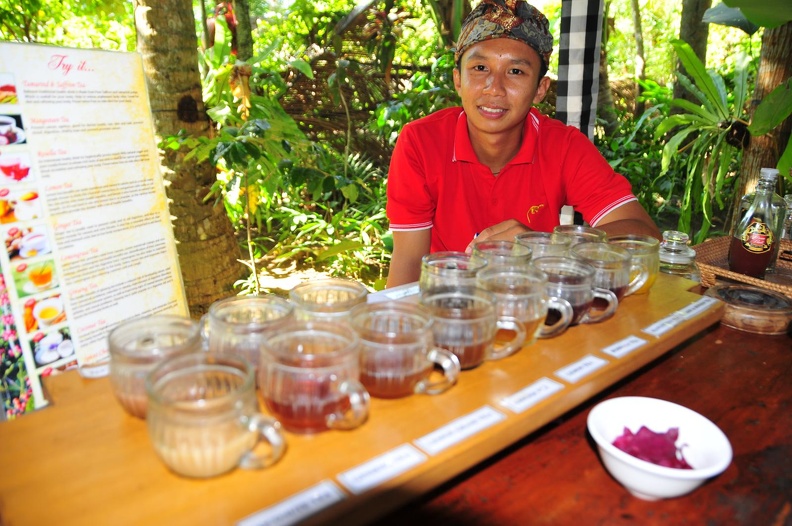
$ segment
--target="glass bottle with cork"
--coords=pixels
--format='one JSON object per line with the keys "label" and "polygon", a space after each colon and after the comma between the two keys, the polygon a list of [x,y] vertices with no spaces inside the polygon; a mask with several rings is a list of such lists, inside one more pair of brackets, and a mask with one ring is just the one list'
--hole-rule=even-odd
{"label": "glass bottle with cork", "polygon": [[779,247],[786,213],[786,202],[774,191],[779,171],[773,168],[762,168],[755,192],[746,195],[741,199],[739,212],[736,216],[736,225],[733,229],[728,258],[730,270],[752,277],[764,278],[766,272],[773,270]]}

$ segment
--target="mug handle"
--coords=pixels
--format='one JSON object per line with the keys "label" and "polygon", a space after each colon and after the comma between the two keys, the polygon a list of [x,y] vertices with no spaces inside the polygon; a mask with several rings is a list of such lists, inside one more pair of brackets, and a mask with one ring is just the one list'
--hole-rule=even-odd
{"label": "mug handle", "polygon": [[368,392],[362,384],[356,380],[345,380],[339,384],[339,392],[349,400],[350,406],[346,411],[333,413],[326,416],[326,424],[328,428],[333,429],[347,430],[355,428],[364,423],[368,416],[370,401],[370,396]]}
{"label": "mug handle", "polygon": [[558,312],[560,317],[556,322],[551,325],[547,325],[542,323],[540,331],[538,335],[539,338],[548,338],[556,336],[566,330],[570,324],[573,318],[573,310],[571,304],[565,299],[552,296],[548,298],[548,309],[552,309]]}
{"label": "mug handle", "polygon": [[437,348],[432,348],[427,355],[427,359],[443,369],[443,378],[434,382],[429,382],[428,378],[420,381],[413,392],[431,395],[440,394],[456,384],[458,376],[461,370],[461,366],[459,360],[455,354],[445,349]]}
{"label": "mug handle", "polygon": [[650,271],[647,265],[633,259],[630,269],[631,280],[625,293],[625,296],[633,294],[644,286],[649,279]]}
{"label": "mug handle", "polygon": [[583,316],[581,323],[597,323],[608,319],[613,316],[619,304],[617,296],[610,290],[602,288],[592,288],[594,298],[599,298],[607,302],[607,308],[593,315],[591,309]]}
{"label": "mug handle", "polygon": [[[251,417],[247,423],[249,431],[254,432],[258,435],[256,447],[245,453],[240,461],[239,466],[244,469],[260,469],[268,467],[278,462],[284,455],[286,448],[286,443],[281,430],[281,424],[276,420],[268,417],[260,413],[257,413]],[[269,454],[261,455],[256,453],[257,447],[261,442],[266,442],[270,448]]]}
{"label": "mug handle", "polygon": [[504,358],[513,354],[521,349],[525,341],[526,331],[523,323],[514,317],[506,316],[501,316],[496,323],[496,330],[508,330],[515,331],[516,335],[509,343],[498,349],[493,345],[492,350],[487,357],[488,360],[496,360]]}

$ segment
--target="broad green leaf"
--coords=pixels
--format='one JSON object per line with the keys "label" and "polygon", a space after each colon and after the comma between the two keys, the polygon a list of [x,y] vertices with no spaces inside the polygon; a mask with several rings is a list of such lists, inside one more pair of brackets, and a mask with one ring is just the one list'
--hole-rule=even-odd
{"label": "broad green leaf", "polygon": [[714,114],[717,114],[717,110],[713,104],[702,91],[698,89],[694,83],[686,76],[678,71],[676,73],[678,81],[684,88],[698,99],[704,107]]}
{"label": "broad green leaf", "polygon": [[685,42],[681,40],[675,39],[672,44],[676,51],[679,58],[686,70],[697,86],[715,108],[722,120],[728,118],[728,113],[722,103],[719,91],[707,71],[704,65],[695,54],[690,46]]}
{"label": "broad green leaf", "polygon": [[792,76],[778,86],[762,100],[760,104],[756,107],[752,121],[748,128],[750,135],[759,136],[769,132],[784,121],[792,112]]}
{"label": "broad green leaf", "polygon": [[746,53],[740,52],[735,62],[734,83],[734,113],[737,117],[743,113],[748,90],[748,68],[751,59]]}
{"label": "broad green leaf", "polygon": [[346,240],[342,240],[342,241],[332,246],[318,255],[316,260],[322,261],[339,254],[345,252],[359,249],[365,246],[361,243],[356,241]]}
{"label": "broad green leaf", "polygon": [[671,104],[683,109],[690,113],[697,115],[709,122],[715,124],[719,121],[718,117],[714,114],[703,107],[695,104],[685,99],[672,99]]}
{"label": "broad green leaf", "polygon": [[661,172],[666,172],[670,164],[672,157],[677,154],[678,148],[688,135],[695,130],[691,128],[687,128],[674,135],[666,144],[663,149],[661,167]]}
{"label": "broad green leaf", "polygon": [[691,115],[676,114],[678,115],[673,115],[667,118],[659,124],[655,130],[654,135],[655,139],[659,139],[667,133],[678,126],[695,124],[697,120],[701,121],[698,117]]}
{"label": "broad green leaf", "polygon": [[294,59],[296,60],[289,61],[289,65],[296,69],[301,73],[312,80],[314,77],[312,66],[304,60],[300,59]]}
{"label": "broad green leaf", "polygon": [[787,22],[792,21],[792,3],[788,0],[723,0],[723,3],[730,7],[736,7],[740,9],[747,19],[757,25],[768,28],[778,27]]}
{"label": "broad green leaf", "polygon": [[792,185],[792,135],[791,135],[785,149],[780,158],[776,167],[790,185]]}

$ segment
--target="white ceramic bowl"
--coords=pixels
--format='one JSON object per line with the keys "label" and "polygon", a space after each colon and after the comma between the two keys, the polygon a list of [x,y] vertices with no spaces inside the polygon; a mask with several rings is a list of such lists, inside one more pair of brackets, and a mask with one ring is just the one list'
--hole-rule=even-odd
{"label": "white ceramic bowl", "polygon": [[[590,411],[587,421],[588,430],[598,447],[601,460],[611,475],[636,497],[646,500],[655,500],[680,496],[691,492],[707,480],[720,474],[728,467],[732,459],[732,450],[729,440],[717,426],[705,417],[683,406],[663,400],[645,397],[620,397],[603,401]],[[684,446],[681,453],[693,469],[679,469],[661,466],[638,458],[623,451],[613,445],[614,440],[623,434],[625,426],[636,434],[642,425],[655,432],[664,434],[670,428],[678,428],[679,434],[676,446]]]}

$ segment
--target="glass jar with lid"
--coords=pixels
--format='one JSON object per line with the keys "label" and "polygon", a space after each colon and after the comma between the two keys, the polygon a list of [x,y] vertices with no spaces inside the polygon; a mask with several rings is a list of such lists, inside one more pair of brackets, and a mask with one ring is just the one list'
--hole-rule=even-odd
{"label": "glass jar with lid", "polygon": [[695,262],[696,252],[689,245],[689,236],[685,233],[671,230],[663,232],[663,240],[660,246],[659,255],[661,272],[686,278],[695,281],[700,281],[700,274]]}

